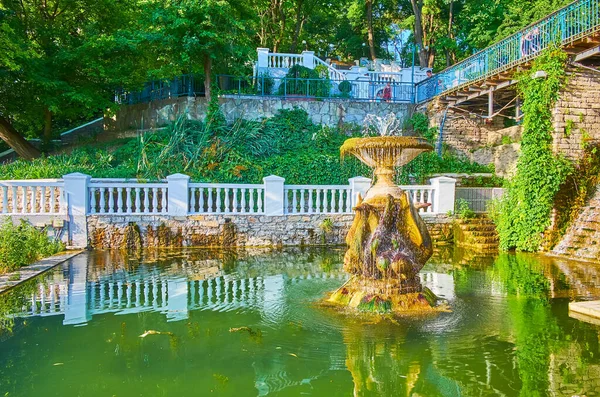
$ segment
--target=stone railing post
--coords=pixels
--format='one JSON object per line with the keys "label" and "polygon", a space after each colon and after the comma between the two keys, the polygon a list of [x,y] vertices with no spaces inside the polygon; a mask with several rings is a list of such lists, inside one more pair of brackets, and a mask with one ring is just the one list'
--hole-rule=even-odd
{"label": "stone railing post", "polygon": [[433,197],[433,213],[444,214],[448,212],[454,212],[455,204],[456,179],[445,177],[437,177],[430,180],[432,186],[434,190]]}
{"label": "stone railing post", "polygon": [[284,185],[285,179],[281,177],[273,175],[263,178],[264,186],[264,211],[265,215],[270,216],[284,215]]}
{"label": "stone railing post", "polygon": [[358,195],[360,194],[361,198],[364,198],[367,192],[371,186],[372,180],[368,178],[360,176],[349,178],[349,184],[352,191],[352,207],[356,206],[358,201]]}
{"label": "stone railing post", "polygon": [[302,52],[303,62],[303,66],[308,68],[310,69],[314,69],[315,64],[314,55],[314,51],[304,51]]}
{"label": "stone railing post", "polygon": [[257,48],[257,54],[258,58],[257,65],[258,68],[267,68],[269,67],[268,62],[269,49],[267,48]]}
{"label": "stone railing post", "polygon": [[88,246],[87,217],[89,202],[88,186],[92,176],[80,173],[72,173],[67,175],[63,176],[64,186],[64,193],[66,204],[66,212],[68,223],[68,232],[67,236],[69,246],[75,248],[84,248]]}
{"label": "stone railing post", "polygon": [[188,212],[189,198],[189,183],[190,177],[180,173],[167,176],[167,207],[169,216],[183,217],[187,216]]}

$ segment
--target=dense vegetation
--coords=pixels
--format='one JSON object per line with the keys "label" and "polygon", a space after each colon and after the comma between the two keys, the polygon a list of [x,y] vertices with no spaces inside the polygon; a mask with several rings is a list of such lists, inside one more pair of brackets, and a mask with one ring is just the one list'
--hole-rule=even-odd
{"label": "dense vegetation", "polygon": [[44,257],[50,256],[65,249],[64,246],[60,241],[49,238],[45,230],[39,230],[27,222],[23,221],[16,225],[13,224],[11,220],[7,220],[0,224],[0,274],[16,270],[21,267],[32,263]]}
{"label": "dense vegetation", "polygon": [[[71,172],[83,172],[98,177],[118,177],[156,180],[178,172],[190,175],[194,181],[261,183],[263,177],[273,174],[285,177],[288,184],[346,184],[349,178],[360,175],[371,176],[371,171],[352,157],[340,161],[339,149],[344,140],[351,136],[361,135],[361,131],[355,127],[331,128],[313,124],[304,110],[281,110],[275,117],[261,121],[247,121],[241,120],[230,126],[225,125],[221,113],[216,111],[203,123],[180,118],[169,127],[142,135],[138,138],[126,140],[119,145],[111,142],[112,147],[85,145],[69,153],[37,159],[31,162],[20,160],[0,168],[0,179],[12,177],[16,179],[55,178]],[[488,168],[455,157],[446,152],[442,158],[433,153],[427,153],[417,159],[399,175],[400,182],[408,182],[408,178],[422,180],[432,173],[443,172],[489,172]],[[421,114],[414,119],[423,119]],[[422,129],[414,132],[422,133]]]}
{"label": "dense vegetation", "polygon": [[[549,49],[533,62],[532,69],[519,78],[518,89],[523,99],[523,135],[521,143],[521,154],[517,163],[517,172],[508,185],[508,193],[500,203],[495,219],[500,239],[500,247],[506,250],[513,249],[524,251],[538,251],[543,240],[543,234],[550,224],[550,216],[557,193],[571,171],[571,164],[559,155],[554,154],[551,147],[553,129],[552,120],[552,106],[558,98],[559,90],[565,83],[565,64],[568,56],[563,51],[556,49]],[[547,78],[533,78],[531,73],[543,69],[547,74]]]}
{"label": "dense vegetation", "polygon": [[[351,61],[362,56],[397,59],[406,65],[411,63],[413,43],[418,45],[418,62],[423,66],[441,68],[503,38],[570,1],[566,0],[495,0],[491,2],[476,0],[341,0],[334,2],[319,0],[266,1],[262,0],[165,0],[49,0],[41,2],[34,0],[3,0],[0,4],[0,83],[0,138],[13,140],[20,136],[41,137],[48,141],[61,130],[115,108],[112,102],[115,89],[138,90],[145,81],[170,78],[187,73],[205,74],[206,88],[209,92],[211,77],[217,73],[249,75],[256,47],[268,47],[274,51],[295,53],[307,48],[315,51],[319,57],[338,57],[343,61]],[[31,147],[30,158],[39,154]]]}

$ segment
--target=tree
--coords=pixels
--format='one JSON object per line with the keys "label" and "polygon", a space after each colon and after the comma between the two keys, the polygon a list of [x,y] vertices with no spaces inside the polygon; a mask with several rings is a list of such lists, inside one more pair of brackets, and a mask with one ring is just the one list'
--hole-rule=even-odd
{"label": "tree", "polygon": [[[145,73],[141,73],[137,62],[144,57],[138,53],[136,42],[120,27],[130,25],[136,8],[133,0],[123,3],[107,0],[46,0],[41,2],[34,0],[3,0],[0,42],[9,41],[20,50],[0,59],[0,114],[3,120],[3,140],[16,149],[24,143],[12,140],[19,129],[24,136],[35,137],[41,134],[47,145],[55,131],[55,119],[64,122],[82,120],[100,114],[111,105],[115,88],[122,85],[138,84],[145,79]],[[34,153],[29,149],[30,154],[20,153],[25,157],[31,157]]]}
{"label": "tree", "polygon": [[148,50],[159,60],[150,74],[160,77],[170,78],[183,73],[193,73],[203,71],[205,78],[205,91],[207,99],[210,100],[212,82],[211,77],[214,62],[220,62],[227,58],[235,58],[242,64],[251,50],[250,41],[251,33],[247,29],[248,10],[243,2],[234,0],[170,0],[166,1],[154,1],[148,4],[143,17],[146,30],[145,35]]}

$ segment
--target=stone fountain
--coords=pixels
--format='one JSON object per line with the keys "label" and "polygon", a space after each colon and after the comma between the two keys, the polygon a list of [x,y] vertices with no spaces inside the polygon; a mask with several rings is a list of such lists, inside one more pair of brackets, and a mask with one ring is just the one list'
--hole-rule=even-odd
{"label": "stone fountain", "polygon": [[437,298],[427,289],[422,287],[418,274],[433,252],[431,239],[426,227],[409,195],[393,182],[394,169],[408,163],[420,154],[434,149],[424,138],[400,136],[394,117],[381,118],[369,115],[367,120],[375,118],[379,136],[347,139],[341,148],[342,157],[351,154],[375,170],[375,183],[366,193],[364,198],[359,197],[355,210],[355,218],[346,238],[348,248],[344,260],[344,269],[352,275],[348,282],[330,296],[329,302],[335,303],[366,311],[383,312],[436,311]]}

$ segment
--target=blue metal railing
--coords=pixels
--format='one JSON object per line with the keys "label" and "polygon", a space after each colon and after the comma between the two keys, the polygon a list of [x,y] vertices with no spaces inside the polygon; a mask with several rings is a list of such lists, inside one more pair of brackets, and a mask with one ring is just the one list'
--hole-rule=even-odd
{"label": "blue metal railing", "polygon": [[158,80],[147,82],[140,91],[131,92],[120,90],[115,93],[115,102],[122,104],[130,104],[150,102],[150,101],[170,98],[184,96],[194,96],[203,95],[205,90],[204,85],[204,77],[192,74],[188,74],[175,77],[170,80]]}
{"label": "blue metal railing", "polygon": [[414,98],[414,85],[410,83],[405,83],[394,81],[371,81],[367,78],[355,80],[349,80],[273,77],[263,75],[254,77],[244,77],[228,75],[218,75],[220,93],[225,95],[291,98],[332,99],[351,99],[355,101],[374,101],[412,103]]}
{"label": "blue metal railing", "polygon": [[506,70],[510,69],[535,57],[544,49],[548,48],[553,43],[565,45],[592,34],[600,29],[600,0],[578,0],[520,31],[464,60],[421,82],[416,85],[416,103],[421,103],[445,92],[451,91],[479,80],[487,78]]}

